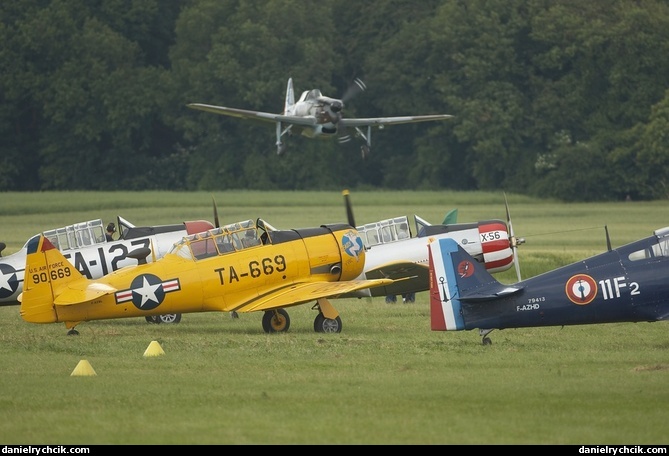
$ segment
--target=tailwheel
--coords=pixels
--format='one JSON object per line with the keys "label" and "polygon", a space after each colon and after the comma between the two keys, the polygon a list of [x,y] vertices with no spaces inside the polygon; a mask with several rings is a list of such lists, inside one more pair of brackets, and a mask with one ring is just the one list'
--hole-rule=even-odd
{"label": "tailwheel", "polygon": [[280,308],[275,310],[265,311],[263,316],[262,323],[263,328],[266,333],[283,332],[289,331],[290,323],[290,319],[288,313],[284,309]]}
{"label": "tailwheel", "polygon": [[174,314],[166,314],[158,316],[157,315],[158,323],[163,323],[170,324],[168,323],[176,324],[180,322],[181,320],[181,314],[178,313]]}
{"label": "tailwheel", "polygon": [[75,335],[79,335],[79,333],[76,329],[72,328],[67,333],[68,336]]}
{"label": "tailwheel", "polygon": [[326,318],[323,314],[319,312],[314,321],[314,331],[324,333],[340,333],[342,329],[342,322],[340,317],[338,316],[334,319]]}
{"label": "tailwheel", "polygon": [[493,329],[479,329],[479,334],[481,335],[482,339],[482,344],[485,345],[492,345],[491,339],[487,336],[491,331],[492,333]]}

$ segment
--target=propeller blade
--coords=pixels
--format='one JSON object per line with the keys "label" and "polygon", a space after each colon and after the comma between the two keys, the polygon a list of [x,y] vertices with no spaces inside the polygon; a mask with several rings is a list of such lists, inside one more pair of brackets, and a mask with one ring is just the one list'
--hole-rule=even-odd
{"label": "propeller blade", "polygon": [[510,244],[513,252],[514,258],[514,263],[517,276],[519,282],[522,280],[521,275],[518,256],[517,251],[517,246],[525,242],[524,238],[516,238],[511,221],[509,208],[506,193],[504,193],[506,211],[507,219],[507,223],[509,228],[510,240]]}
{"label": "propeller blade", "polygon": [[338,128],[338,134],[339,132],[337,139],[339,144],[341,144],[346,143],[351,141],[352,137],[345,128]]}
{"label": "propeller blade", "polygon": [[214,213],[214,224],[216,228],[220,228],[220,225],[218,215],[217,208],[213,195],[212,196],[213,207]]}
{"label": "propeller blade", "polygon": [[611,243],[610,239],[607,225],[604,226],[606,237],[607,247],[608,251],[611,251],[612,249]]}
{"label": "propeller blade", "polygon": [[353,82],[347,89],[343,96],[342,96],[341,100],[345,103],[355,96],[356,96],[366,90],[366,86],[364,82],[360,79],[356,78]]}
{"label": "propeller blade", "polygon": [[356,226],[352,209],[349,192],[346,188],[342,193],[344,197],[346,209],[347,217],[349,225],[355,228]]}

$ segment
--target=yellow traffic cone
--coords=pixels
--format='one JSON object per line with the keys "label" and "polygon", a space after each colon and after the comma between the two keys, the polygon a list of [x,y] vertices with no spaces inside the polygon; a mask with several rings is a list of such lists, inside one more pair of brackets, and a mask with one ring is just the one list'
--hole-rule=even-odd
{"label": "yellow traffic cone", "polygon": [[158,356],[166,354],[165,353],[160,345],[157,341],[152,341],[149,345],[145,351],[143,356],[146,357],[153,357]]}
{"label": "yellow traffic cone", "polygon": [[80,360],[79,362],[71,374],[71,376],[95,376],[97,375],[90,363],[86,360]]}

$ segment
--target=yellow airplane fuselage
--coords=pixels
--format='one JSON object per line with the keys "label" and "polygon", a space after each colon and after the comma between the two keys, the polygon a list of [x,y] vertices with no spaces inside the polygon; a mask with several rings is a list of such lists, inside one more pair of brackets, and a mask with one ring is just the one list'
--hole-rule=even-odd
{"label": "yellow airplane fuselage", "polygon": [[353,284],[364,268],[365,254],[355,230],[347,225],[334,225],[283,232],[283,239],[277,234],[275,243],[261,244],[226,252],[213,241],[219,240],[210,234],[191,236],[158,261],[123,268],[96,280],[87,279],[42,238],[27,257],[24,291],[21,297],[21,315],[25,321],[36,323],[66,322],[75,325],[81,321],[211,311],[230,311],[247,312],[288,307],[362,287],[362,283]]}

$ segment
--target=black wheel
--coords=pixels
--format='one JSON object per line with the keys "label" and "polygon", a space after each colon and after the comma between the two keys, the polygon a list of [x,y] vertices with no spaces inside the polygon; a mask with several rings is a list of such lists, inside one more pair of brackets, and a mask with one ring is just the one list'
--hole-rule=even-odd
{"label": "black wheel", "polygon": [[319,312],[314,321],[314,331],[324,333],[340,333],[342,329],[342,323],[341,318],[337,315],[336,319],[332,319],[326,318],[323,314]]}
{"label": "black wheel", "polygon": [[280,143],[277,148],[277,155],[279,155],[280,156],[285,154],[287,147],[285,143]]}
{"label": "black wheel", "polygon": [[175,314],[166,314],[158,316],[157,317],[160,323],[172,324],[176,324],[180,322],[181,320],[181,316],[180,312]]}
{"label": "black wheel", "polygon": [[160,318],[160,316],[147,316],[145,318],[148,323],[158,324],[162,322]]}
{"label": "black wheel", "polygon": [[77,335],[79,335],[79,333],[76,329],[72,328],[67,333],[68,336]]}
{"label": "black wheel", "polygon": [[391,303],[396,303],[397,299],[395,295],[389,295],[385,297],[385,302],[390,304]]}
{"label": "black wheel", "polygon": [[263,328],[266,333],[283,332],[289,331],[290,323],[290,319],[288,313],[284,309],[280,308],[275,310],[265,311],[263,316],[262,323]]}
{"label": "black wheel", "polygon": [[232,319],[238,319],[239,317],[238,313],[235,311],[231,311],[230,315]]}
{"label": "black wheel", "polygon": [[486,337],[485,336],[482,340],[482,344],[485,345],[492,345],[492,342],[490,338]]}

